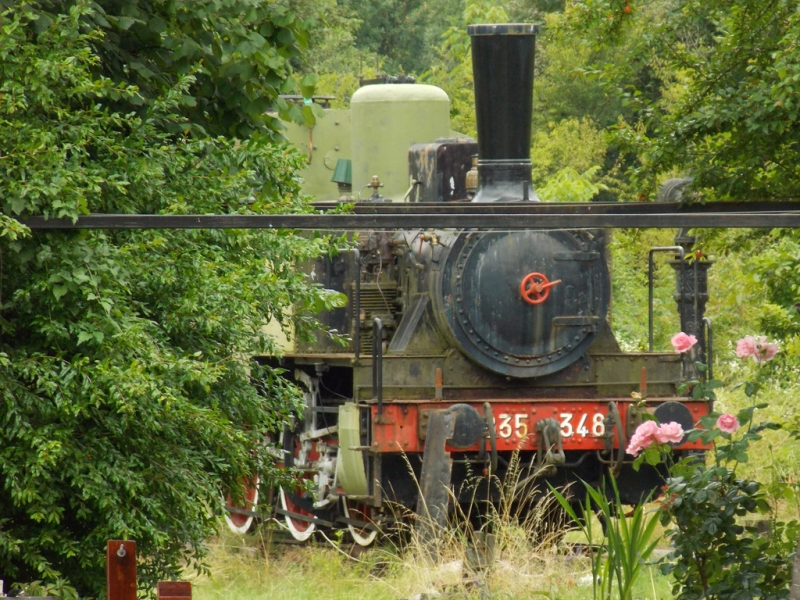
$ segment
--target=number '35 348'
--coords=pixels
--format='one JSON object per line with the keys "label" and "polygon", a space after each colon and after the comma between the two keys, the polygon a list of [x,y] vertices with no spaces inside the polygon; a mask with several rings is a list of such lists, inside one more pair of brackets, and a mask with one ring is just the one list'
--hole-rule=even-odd
{"label": "number '35 348'", "polygon": [[[559,415],[561,434],[565,439],[577,435],[583,437],[591,436],[599,437],[605,434],[605,415],[601,413],[595,413],[591,415],[585,413],[578,415],[572,413],[564,412]],[[513,437],[524,438],[530,433],[530,415],[523,413],[500,413],[496,420],[496,430],[499,437],[506,439]]]}

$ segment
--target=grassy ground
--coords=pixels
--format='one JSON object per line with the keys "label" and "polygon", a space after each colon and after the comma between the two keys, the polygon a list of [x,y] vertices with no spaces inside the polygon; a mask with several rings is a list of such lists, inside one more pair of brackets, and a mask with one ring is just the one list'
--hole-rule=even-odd
{"label": "grassy ground", "polygon": [[[500,551],[492,568],[485,571],[472,571],[464,567],[464,545],[448,544],[441,560],[431,561],[412,544],[402,552],[390,544],[355,555],[351,545],[342,540],[315,546],[292,546],[271,544],[267,530],[266,535],[258,534],[244,538],[226,535],[211,542],[211,575],[193,578],[194,596],[197,600],[268,600],[342,599],[387,600],[432,598],[487,599],[547,599],[574,600],[591,598],[591,571],[587,557],[558,554],[554,548],[534,548],[523,537]],[[635,597],[644,600],[664,600],[671,597],[669,583],[658,571],[658,567],[651,567],[639,583]]]}

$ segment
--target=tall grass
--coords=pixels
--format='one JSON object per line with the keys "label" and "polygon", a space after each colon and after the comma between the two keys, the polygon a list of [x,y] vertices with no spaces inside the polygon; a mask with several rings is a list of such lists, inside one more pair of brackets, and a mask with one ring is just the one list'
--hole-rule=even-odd
{"label": "tall grass", "polygon": [[[399,530],[381,544],[364,551],[347,542],[347,535],[337,535],[317,546],[285,546],[273,543],[274,524],[267,524],[254,536],[241,538],[225,535],[212,542],[211,576],[194,579],[195,599],[202,600],[364,599],[387,600],[437,598],[473,600],[504,599],[537,600],[545,599],[582,600],[592,596],[592,562],[585,553],[572,553],[576,545],[563,543],[564,534],[585,549],[592,544],[577,531],[567,532],[555,498],[520,484],[519,462],[514,460],[504,483],[494,478],[493,483],[501,500],[492,506],[475,497],[467,507],[456,507],[446,525],[436,530],[434,544],[415,526],[409,515],[398,511]],[[660,600],[670,598],[670,583],[649,565],[639,565],[643,572],[632,591],[633,597],[643,600]],[[482,512],[481,519],[475,519],[477,509]]]}

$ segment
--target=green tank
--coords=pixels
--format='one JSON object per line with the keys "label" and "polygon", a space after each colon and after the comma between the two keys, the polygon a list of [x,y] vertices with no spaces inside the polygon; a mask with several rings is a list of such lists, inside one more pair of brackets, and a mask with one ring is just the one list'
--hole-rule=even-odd
{"label": "green tank", "polygon": [[332,179],[339,159],[351,159],[351,130],[350,111],[346,109],[326,109],[324,118],[318,119],[313,128],[293,123],[283,123],[286,128],[284,135],[294,147],[308,156],[306,166],[299,174],[304,178],[303,192],[312,195],[318,200],[335,200],[342,195],[338,185]]}
{"label": "green tank", "polygon": [[[447,94],[438,87],[421,84],[384,84],[365,86],[356,91],[351,100],[350,114],[351,118],[352,177],[353,195],[357,197],[362,187],[370,183],[372,177],[377,175],[384,186],[380,191],[381,195],[396,202],[402,201],[410,185],[408,170],[408,153],[411,145],[432,142],[439,138],[448,137],[450,133],[449,120],[450,103]],[[368,190],[361,197],[366,198]]]}
{"label": "green tank", "polygon": [[[313,128],[293,123],[285,123],[285,135],[292,145],[308,156],[307,164],[300,174],[304,179],[303,191],[319,200],[335,200],[345,194],[357,199],[362,188],[371,182],[372,177],[377,175],[383,185],[379,191],[381,195],[393,201],[403,201],[410,184],[408,172],[408,153],[411,145],[434,142],[438,138],[453,137],[449,125],[449,99],[446,93],[438,87],[421,84],[375,84],[362,87],[352,96],[350,109],[326,109],[324,117],[317,120]],[[346,172],[345,165],[340,159],[350,159],[352,192],[346,191],[333,181],[335,173]],[[365,188],[361,199],[366,199],[373,191]]]}

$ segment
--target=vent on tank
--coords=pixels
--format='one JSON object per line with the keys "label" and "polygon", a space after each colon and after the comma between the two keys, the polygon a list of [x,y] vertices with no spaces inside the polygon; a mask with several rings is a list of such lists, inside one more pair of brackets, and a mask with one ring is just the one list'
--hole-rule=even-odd
{"label": "vent on tank", "polygon": [[468,26],[468,32],[471,37],[479,156],[478,165],[479,188],[472,202],[539,200],[532,188],[530,152],[535,39],[539,28],[531,24],[483,24]]}

